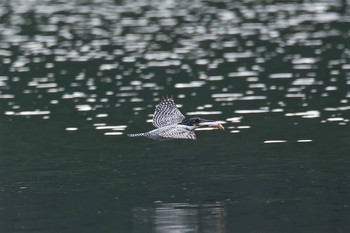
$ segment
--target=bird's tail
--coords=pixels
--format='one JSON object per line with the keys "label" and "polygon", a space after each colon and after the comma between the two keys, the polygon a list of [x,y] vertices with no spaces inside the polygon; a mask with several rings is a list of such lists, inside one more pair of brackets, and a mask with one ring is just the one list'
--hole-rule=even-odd
{"label": "bird's tail", "polygon": [[143,137],[146,135],[143,133],[138,133],[134,134],[127,134],[128,137]]}

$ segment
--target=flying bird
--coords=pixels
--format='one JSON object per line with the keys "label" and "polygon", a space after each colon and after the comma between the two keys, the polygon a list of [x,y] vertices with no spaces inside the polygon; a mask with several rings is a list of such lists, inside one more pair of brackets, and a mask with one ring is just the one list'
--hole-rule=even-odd
{"label": "flying bird", "polygon": [[195,129],[203,126],[216,128],[219,129],[224,130],[224,128],[219,122],[198,117],[188,118],[190,119],[185,119],[185,117],[180,111],[172,98],[167,97],[167,98],[162,99],[160,103],[156,106],[152,122],[156,129],[144,133],[128,134],[129,137],[145,137],[150,139],[164,141],[162,140],[183,139],[187,139],[196,140],[196,135],[194,131]]}

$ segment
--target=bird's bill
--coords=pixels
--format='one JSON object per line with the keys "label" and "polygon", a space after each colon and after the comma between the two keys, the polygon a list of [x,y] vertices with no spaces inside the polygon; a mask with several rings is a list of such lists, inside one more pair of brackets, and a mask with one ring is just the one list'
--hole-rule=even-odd
{"label": "bird's bill", "polygon": [[224,127],[219,122],[210,120],[205,120],[197,125],[202,126],[210,127],[215,128],[216,128],[220,130],[224,130]]}

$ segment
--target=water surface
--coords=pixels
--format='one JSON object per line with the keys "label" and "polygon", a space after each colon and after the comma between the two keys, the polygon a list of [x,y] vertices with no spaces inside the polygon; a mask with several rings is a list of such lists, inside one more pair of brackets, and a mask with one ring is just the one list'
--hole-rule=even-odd
{"label": "water surface", "polygon": [[[0,227],[5,232],[287,232],[349,232],[350,158],[349,110],[350,84],[349,8],[347,1],[311,1],[307,2],[259,1],[141,1],[130,2],[99,0],[90,1],[13,0],[0,2],[0,176]],[[173,96],[184,115],[202,117],[224,121],[226,131],[197,131],[197,141],[180,140],[163,142],[125,137],[127,133],[151,130],[154,107],[165,95]]]}

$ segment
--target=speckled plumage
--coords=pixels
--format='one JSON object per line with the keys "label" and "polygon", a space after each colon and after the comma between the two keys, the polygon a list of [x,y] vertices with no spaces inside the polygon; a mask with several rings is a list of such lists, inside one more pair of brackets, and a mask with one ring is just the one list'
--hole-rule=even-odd
{"label": "speckled plumage", "polygon": [[129,137],[144,137],[156,140],[186,139],[196,140],[196,136],[193,130],[197,127],[193,126],[189,126],[180,124],[185,118],[184,116],[177,107],[173,99],[171,98],[165,98],[155,107],[155,112],[153,116],[153,125],[157,128],[149,132],[134,134],[128,134]]}
{"label": "speckled plumage", "polygon": [[176,139],[189,139],[196,140],[196,136],[194,132],[190,129],[189,129],[182,125],[169,125],[159,128],[158,128],[148,132],[136,134],[128,134],[129,137],[144,137],[149,138],[155,140],[160,140],[160,141]]}
{"label": "speckled plumage", "polygon": [[180,123],[185,117],[179,110],[176,105],[173,99],[171,98],[164,98],[166,99],[162,99],[160,103],[156,106],[155,111],[153,117],[153,125],[157,128],[163,127],[165,126],[174,125]]}

